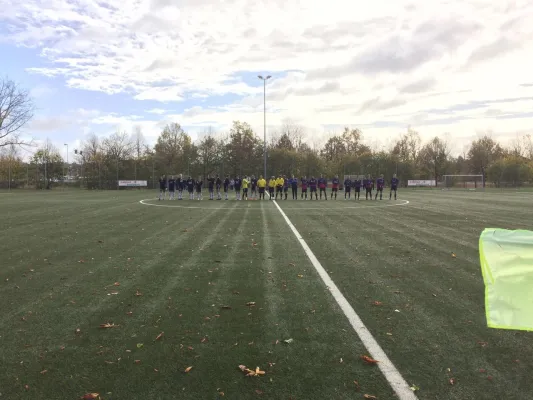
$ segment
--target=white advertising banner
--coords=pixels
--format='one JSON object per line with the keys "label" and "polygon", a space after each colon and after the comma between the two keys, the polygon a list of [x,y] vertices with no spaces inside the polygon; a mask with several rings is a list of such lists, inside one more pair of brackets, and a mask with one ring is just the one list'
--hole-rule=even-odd
{"label": "white advertising banner", "polygon": [[436,181],[434,180],[408,180],[408,186],[432,186],[432,187],[436,186]]}
{"label": "white advertising banner", "polygon": [[119,186],[134,187],[147,187],[147,181],[143,180],[119,180]]}

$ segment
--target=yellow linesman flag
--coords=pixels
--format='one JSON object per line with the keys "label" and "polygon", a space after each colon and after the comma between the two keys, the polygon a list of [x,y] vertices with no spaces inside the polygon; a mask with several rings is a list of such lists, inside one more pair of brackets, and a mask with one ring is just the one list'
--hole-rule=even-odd
{"label": "yellow linesman flag", "polygon": [[510,230],[491,228],[487,228],[482,233],[479,240],[479,247],[481,267],[485,286],[485,305],[487,325],[492,328],[533,331],[533,231],[521,230]]}

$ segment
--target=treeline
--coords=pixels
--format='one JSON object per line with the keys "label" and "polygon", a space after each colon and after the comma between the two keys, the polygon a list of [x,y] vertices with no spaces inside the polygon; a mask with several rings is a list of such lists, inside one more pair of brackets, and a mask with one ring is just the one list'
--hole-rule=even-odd
{"label": "treeline", "polygon": [[[154,146],[148,146],[139,128],[132,133],[118,132],[104,138],[92,134],[79,149],[71,149],[68,166],[61,154],[65,152],[56,148],[48,141],[33,154],[30,162],[24,162],[18,149],[14,145],[0,149],[0,180],[2,186],[43,188],[50,185],[66,183],[90,189],[117,189],[117,180],[147,180],[149,187],[154,187],[160,174],[205,177],[210,174],[231,175],[263,175],[263,141],[246,122],[235,121],[227,135],[216,135],[208,132],[195,142],[177,123],[166,125]],[[322,147],[311,146],[305,142],[303,127],[287,122],[270,140],[267,146],[267,175],[280,174],[303,176],[365,174],[390,176],[396,172],[404,184],[409,179],[434,179],[440,182],[443,175],[458,174],[485,174],[487,183],[496,186],[521,186],[533,182],[533,138],[528,135],[516,140],[509,146],[503,146],[488,135],[473,140],[465,154],[452,157],[450,143],[437,136],[424,144],[416,131],[409,129],[387,150],[372,148],[363,142],[363,131],[346,127],[342,133],[330,137]]]}

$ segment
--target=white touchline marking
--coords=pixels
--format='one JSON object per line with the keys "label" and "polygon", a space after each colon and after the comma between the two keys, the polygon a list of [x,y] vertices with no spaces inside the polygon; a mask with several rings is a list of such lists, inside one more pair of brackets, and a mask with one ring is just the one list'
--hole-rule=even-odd
{"label": "white touchline marking", "polygon": [[305,241],[281,208],[275,199],[273,202],[300,243],[309,259],[347,318],[353,328],[372,357],[379,361],[378,366],[386,379],[400,400],[416,400],[417,396],[413,392],[410,387],[390,360],[352,307],[327,273]]}

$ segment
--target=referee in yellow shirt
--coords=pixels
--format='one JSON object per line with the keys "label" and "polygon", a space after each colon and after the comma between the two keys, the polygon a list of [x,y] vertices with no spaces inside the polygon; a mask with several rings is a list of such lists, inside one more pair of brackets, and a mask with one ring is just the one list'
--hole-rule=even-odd
{"label": "referee in yellow shirt", "polygon": [[272,176],[269,181],[268,184],[269,188],[269,192],[270,200],[273,200],[274,196],[274,192],[276,185],[276,180],[274,176]]}
{"label": "referee in yellow shirt", "polygon": [[281,200],[283,197],[283,190],[284,180],[282,176],[281,177],[281,173],[275,181],[276,187],[276,192],[275,197],[276,201],[279,193]]}
{"label": "referee in yellow shirt", "polygon": [[243,200],[248,200],[248,192],[249,178],[245,176],[242,180],[243,198]]}
{"label": "referee in yellow shirt", "polygon": [[258,181],[257,182],[258,189],[259,193],[259,199],[264,199],[265,193],[266,184],[267,184],[266,180],[261,176],[260,176]]}

